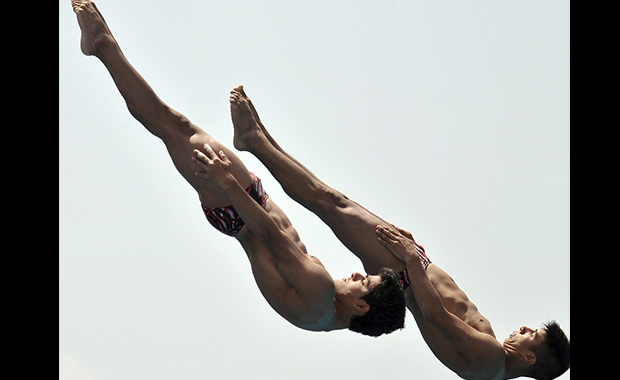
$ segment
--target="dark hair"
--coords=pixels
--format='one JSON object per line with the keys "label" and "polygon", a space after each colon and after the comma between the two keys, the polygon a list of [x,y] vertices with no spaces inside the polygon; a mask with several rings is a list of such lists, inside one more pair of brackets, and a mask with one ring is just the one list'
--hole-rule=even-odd
{"label": "dark hair", "polygon": [[568,370],[570,366],[570,342],[556,321],[553,320],[544,324],[544,328],[547,332],[545,341],[536,348],[532,350],[536,356],[537,360],[528,373],[528,376],[541,380],[550,380],[558,377]]}
{"label": "dark hair", "polygon": [[387,334],[404,327],[405,311],[405,302],[404,291],[397,275],[392,269],[386,268],[382,268],[379,273],[383,282],[373,287],[366,295],[360,298],[365,300],[371,308],[362,316],[355,316],[351,318],[349,329],[362,334],[376,337],[383,334]]}

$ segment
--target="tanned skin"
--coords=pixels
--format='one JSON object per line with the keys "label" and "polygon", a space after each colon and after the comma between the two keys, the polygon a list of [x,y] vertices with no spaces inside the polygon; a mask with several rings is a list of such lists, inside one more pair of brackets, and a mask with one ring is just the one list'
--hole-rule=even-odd
{"label": "tanned skin", "polygon": [[[343,279],[333,279],[318,259],[308,254],[297,232],[281,209],[269,198],[263,206],[259,206],[245,191],[251,184],[251,176],[242,161],[229,149],[161,100],[144,79],[127,60],[94,2],[85,0],[73,0],[72,4],[82,33],[80,43],[81,51],[88,56],[95,56],[104,64],[125,101],[130,112],[147,130],[163,141],[177,170],[196,191],[202,204],[211,208],[224,207],[233,204],[246,223],[235,237],[243,247],[251,264],[253,275],[262,294],[275,311],[295,326],[312,331],[328,331],[348,328],[352,316],[365,314],[370,307],[361,297],[382,281],[380,276],[367,276],[357,273]],[[194,175],[200,168],[202,175]]]}
{"label": "tanned skin", "polygon": [[282,148],[269,133],[261,121],[255,108],[241,85],[231,91],[231,97],[238,105],[233,111],[232,118],[234,126],[234,145],[237,149],[251,152],[267,167],[290,197],[317,215],[328,225],[343,244],[362,261],[366,271],[373,273],[383,266],[398,271],[408,268],[411,285],[406,291],[407,307],[412,313],[426,343],[439,360],[462,378],[477,380],[490,380],[507,379],[521,376],[536,359],[531,349],[544,338],[545,330],[523,327],[511,334],[503,343],[497,340],[489,320],[482,315],[476,306],[448,274],[432,262],[425,271],[413,247],[413,236],[408,232],[392,225],[335,189],[328,186]]}

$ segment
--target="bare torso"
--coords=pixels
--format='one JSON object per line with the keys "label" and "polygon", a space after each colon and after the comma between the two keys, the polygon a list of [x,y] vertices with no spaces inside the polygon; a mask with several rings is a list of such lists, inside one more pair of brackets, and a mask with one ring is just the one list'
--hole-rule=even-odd
{"label": "bare torso", "polygon": [[[327,206],[320,210],[312,210],[318,215],[330,226],[335,234],[345,246],[360,258],[366,270],[370,273],[377,271],[382,267],[388,267],[398,271],[404,270],[405,265],[378,242],[374,231],[377,225],[389,225],[389,223],[335,190],[333,196],[338,207]],[[474,379],[494,379],[498,369],[496,365],[491,365],[482,371],[478,368],[472,371],[466,363],[465,357],[457,351],[453,347],[443,334],[426,321],[417,303],[410,286],[406,291],[407,306],[414,316],[425,341],[436,357],[445,365],[463,378]],[[495,335],[489,321],[480,313],[475,305],[459,287],[450,276],[436,265],[431,262],[426,271],[427,275],[441,298],[445,308],[451,313],[482,334],[487,334],[489,338],[495,340]],[[503,363],[502,350],[497,349],[497,362],[499,366]],[[432,252],[428,257],[433,261]],[[502,346],[498,343],[498,349]]]}
{"label": "bare torso", "polygon": [[[430,264],[426,271],[427,275],[440,296],[446,309],[477,331],[495,338],[494,332],[489,321],[480,313],[475,305],[459,287],[450,276],[435,264]],[[446,366],[463,378],[472,379],[492,379],[496,368],[489,368],[489,373],[481,373],[477,371],[464,370],[467,366],[463,355],[454,349],[451,344],[442,333],[425,320],[416,302],[412,292],[408,289],[407,294],[407,306],[414,316],[424,340],[437,358]]]}
{"label": "bare torso", "polygon": [[[336,316],[333,304],[334,293],[326,292],[324,302],[312,305],[303,305],[298,302],[298,298],[290,295],[294,291],[290,285],[282,279],[277,270],[273,256],[255,235],[247,227],[243,227],[236,237],[244,249],[251,263],[253,275],[261,292],[269,304],[276,312],[295,326],[312,331],[326,331],[333,330],[336,323]],[[318,258],[307,254],[306,248],[286,214],[269,198],[263,207],[282,231],[288,235],[305,255],[306,259],[318,266],[325,268]]]}
{"label": "bare torso", "polygon": [[[361,260],[367,273],[377,273],[383,266],[401,272],[406,265],[378,241],[375,230],[378,225],[390,225],[387,222],[336,190],[325,184],[302,164],[282,149],[269,134],[260,120],[254,107],[241,86],[233,90],[236,97],[245,103],[245,107],[240,107],[232,115],[235,132],[234,142],[237,149],[250,151],[270,170],[289,196],[321,218],[345,246]],[[412,291],[408,289],[408,307],[413,313],[426,341],[434,353],[445,365],[464,378],[486,380],[501,378],[505,359],[503,347],[496,339],[489,323],[478,311],[476,307],[450,277],[432,263],[425,273],[431,283],[424,290],[433,289],[441,299],[441,320],[433,321],[443,328],[441,332],[432,326],[423,315]],[[448,342],[447,336],[453,340]]]}

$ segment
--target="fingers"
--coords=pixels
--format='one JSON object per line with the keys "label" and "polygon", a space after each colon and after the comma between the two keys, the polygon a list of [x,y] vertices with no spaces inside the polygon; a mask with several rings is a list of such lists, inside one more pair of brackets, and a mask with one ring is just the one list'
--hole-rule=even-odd
{"label": "fingers", "polygon": [[199,177],[204,177],[204,175],[209,169],[209,165],[213,163],[212,161],[201,152],[196,149],[192,152],[197,156],[191,158],[192,162],[196,165],[201,172],[195,172],[194,174]]}
{"label": "fingers", "polygon": [[192,161],[203,173],[195,172],[195,175],[199,177],[204,177],[205,172],[209,171],[209,166],[214,164],[213,158],[216,158],[215,154],[212,148],[206,143],[204,146],[206,154],[197,149],[192,150],[195,156],[196,157],[192,157]]}
{"label": "fingers", "polygon": [[398,236],[398,232],[394,229],[389,227],[390,226],[384,226],[378,225],[376,229],[380,232],[386,235],[387,236],[394,237]]}
{"label": "fingers", "polygon": [[382,245],[391,251],[394,246],[395,246],[397,242],[388,237],[380,231],[378,229],[377,233],[378,235],[377,239],[381,245]]}
{"label": "fingers", "polygon": [[226,155],[221,149],[218,153],[218,155],[221,161],[228,164],[231,163],[227,156]]}
{"label": "fingers", "polygon": [[[203,153],[199,150],[194,148],[193,152],[200,161],[206,164],[211,164],[220,157],[215,153],[210,145],[205,143],[204,145],[205,153]],[[221,152],[220,150],[219,154],[223,154],[222,150]]]}
{"label": "fingers", "polygon": [[193,161],[197,161],[200,163],[207,164],[211,164],[213,161],[210,159],[203,153],[199,150],[198,149],[194,149],[193,153],[195,154],[195,157],[191,157],[195,160]]}
{"label": "fingers", "polygon": [[389,248],[391,245],[391,243],[385,240],[380,236],[378,236],[377,240],[384,246],[389,249]]}
{"label": "fingers", "polygon": [[205,142],[204,147],[206,154],[206,156],[213,160],[214,157],[218,157],[215,154],[215,153],[211,147],[207,142],[206,144]]}
{"label": "fingers", "polygon": [[412,233],[399,227],[393,224],[391,224],[392,227],[397,230],[400,234],[409,239],[414,240]]}
{"label": "fingers", "polygon": [[193,152],[195,156],[191,158],[192,162],[202,171],[200,172],[195,172],[195,176],[203,178],[209,178],[210,174],[213,175],[215,169],[224,163],[224,166],[230,166],[231,162],[223,151],[221,150],[216,153],[209,144],[204,144],[205,153],[204,153],[198,149],[194,149]]}
{"label": "fingers", "polygon": [[398,241],[397,236],[393,231],[388,228],[381,226],[377,225],[379,226],[376,226],[376,232],[378,236],[378,240],[384,244],[396,244]]}

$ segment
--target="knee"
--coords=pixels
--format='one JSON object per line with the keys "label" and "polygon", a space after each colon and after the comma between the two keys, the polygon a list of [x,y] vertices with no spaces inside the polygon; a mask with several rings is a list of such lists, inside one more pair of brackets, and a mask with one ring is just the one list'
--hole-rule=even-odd
{"label": "knee", "polygon": [[312,207],[316,210],[321,210],[324,212],[341,208],[346,206],[346,202],[348,199],[344,194],[324,184],[320,183],[310,188],[312,195],[309,199]]}
{"label": "knee", "polygon": [[141,108],[133,103],[128,101],[126,104],[127,108],[130,113],[135,119],[141,123],[146,126],[148,122],[149,123],[153,123],[152,122],[148,116],[148,114],[144,112]]}
{"label": "knee", "polygon": [[146,114],[128,104],[128,108],[131,114],[147,128],[151,133],[165,141],[178,136],[183,135],[187,137],[194,134],[191,122],[187,117],[163,103],[161,103],[156,106],[151,108]]}
{"label": "knee", "polygon": [[192,124],[188,118],[184,115],[173,109],[165,105],[159,112],[158,118],[165,124],[167,129],[175,133],[182,133],[183,135],[190,136],[194,134]]}

